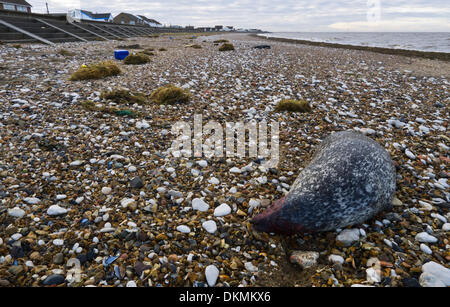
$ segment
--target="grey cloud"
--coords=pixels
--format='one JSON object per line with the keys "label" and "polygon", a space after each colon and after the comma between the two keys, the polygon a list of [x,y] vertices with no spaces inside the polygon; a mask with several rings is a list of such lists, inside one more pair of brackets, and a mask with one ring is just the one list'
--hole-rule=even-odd
{"label": "grey cloud", "polygon": [[[98,12],[110,12],[117,14],[123,11],[138,14],[143,14],[167,24],[190,25],[201,26],[221,24],[247,28],[260,28],[271,31],[333,31],[332,24],[349,24],[348,30],[357,31],[362,29],[351,25],[361,24],[367,21],[367,0],[348,0],[344,1],[316,0],[288,0],[282,1],[260,0],[207,0],[167,0],[163,1],[137,0],[124,1],[120,0],[95,0],[91,1],[55,0],[49,0],[50,10],[54,12],[64,12],[71,8],[79,7]],[[427,22],[432,24],[436,31],[449,28],[448,12],[450,8],[450,2],[446,0],[403,0],[391,1],[381,0],[383,24],[395,23],[406,18],[417,18],[418,22],[423,22],[425,27]],[[37,12],[45,12],[45,1],[29,0]]]}

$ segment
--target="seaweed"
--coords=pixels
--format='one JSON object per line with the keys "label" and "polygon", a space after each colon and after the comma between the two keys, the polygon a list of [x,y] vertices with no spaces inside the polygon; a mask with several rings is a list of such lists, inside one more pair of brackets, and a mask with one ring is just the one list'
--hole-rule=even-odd
{"label": "seaweed", "polygon": [[285,99],[280,101],[277,105],[275,109],[275,111],[281,112],[283,111],[294,112],[305,113],[313,111],[310,105],[307,101],[301,100],[289,100]]}
{"label": "seaweed", "polygon": [[114,91],[106,92],[106,91],[102,93],[100,97],[103,99],[110,100],[118,104],[138,104],[142,105],[146,103],[148,101],[147,100],[146,96],[142,93],[134,93],[127,90],[112,90]]}
{"label": "seaweed", "polygon": [[129,65],[135,65],[146,64],[150,62],[151,60],[149,56],[143,53],[139,53],[135,54],[132,54],[128,56],[124,59],[124,64]]}
{"label": "seaweed", "polygon": [[94,64],[88,65],[90,66],[80,68],[79,70],[72,74],[69,80],[71,81],[75,81],[95,79],[101,79],[106,77],[119,75],[121,72],[120,68],[112,61],[106,61],[100,63]]}
{"label": "seaweed", "polygon": [[219,49],[219,51],[223,52],[224,51],[231,51],[235,50],[235,48],[233,44],[229,43],[224,43]]}
{"label": "seaweed", "polygon": [[169,105],[180,103],[186,103],[190,101],[191,96],[189,92],[174,85],[168,83],[168,85],[161,87],[157,89],[151,94],[150,99],[153,102],[159,104],[171,104]]}

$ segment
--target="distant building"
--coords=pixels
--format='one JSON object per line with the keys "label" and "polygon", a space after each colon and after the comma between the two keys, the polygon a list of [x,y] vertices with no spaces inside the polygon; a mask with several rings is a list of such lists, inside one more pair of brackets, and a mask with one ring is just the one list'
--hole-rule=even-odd
{"label": "distant building", "polygon": [[222,30],[226,31],[230,32],[228,31],[233,31],[234,29],[234,27],[232,26],[227,26]]}
{"label": "distant building", "polygon": [[111,13],[93,13],[89,11],[77,9],[73,10],[70,10],[68,14],[69,14],[72,19],[77,20],[88,20],[95,21],[110,22],[113,20],[112,15]]}
{"label": "distant building", "polygon": [[31,13],[31,7],[32,7],[29,3],[24,0],[0,0],[0,9],[11,11],[14,11],[27,13]]}
{"label": "distant building", "polygon": [[150,19],[145,16],[141,15],[138,15],[137,17],[142,19],[143,20],[145,24],[149,25],[151,27],[162,27],[162,24],[159,22],[153,19]]}
{"label": "distant building", "polygon": [[199,27],[195,29],[201,32],[209,32],[213,31],[213,28],[209,27]]}
{"label": "distant building", "polygon": [[220,31],[223,30],[223,26],[221,25],[216,25],[215,28],[216,31]]}
{"label": "distant building", "polygon": [[128,13],[120,13],[120,14],[116,16],[113,20],[114,23],[122,24],[137,25],[144,25],[146,24],[144,20],[141,18],[132,14]]}

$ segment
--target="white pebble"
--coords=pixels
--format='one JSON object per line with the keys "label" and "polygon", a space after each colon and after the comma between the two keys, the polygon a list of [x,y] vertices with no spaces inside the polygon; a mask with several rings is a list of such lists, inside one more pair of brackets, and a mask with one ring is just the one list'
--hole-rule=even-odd
{"label": "white pebble", "polygon": [[214,212],[214,216],[218,217],[222,217],[227,215],[231,213],[231,208],[230,206],[226,204],[222,204],[216,208]]}
{"label": "white pebble", "polygon": [[434,243],[438,242],[438,239],[432,236],[425,232],[423,232],[416,235],[415,240],[422,243]]}
{"label": "white pebble", "polygon": [[216,283],[217,279],[219,275],[219,271],[216,266],[212,265],[210,265],[206,267],[205,271],[205,275],[207,282],[210,287],[214,287]]}
{"label": "white pebble", "polygon": [[217,226],[215,221],[210,220],[203,223],[202,226],[206,231],[213,234],[214,233],[217,231]]}
{"label": "white pebble", "polygon": [[177,230],[178,231],[182,233],[190,233],[191,231],[189,227],[185,225],[181,225],[176,228]]}
{"label": "white pebble", "polygon": [[201,212],[204,212],[208,211],[209,207],[209,205],[201,199],[197,198],[192,200],[192,208]]}

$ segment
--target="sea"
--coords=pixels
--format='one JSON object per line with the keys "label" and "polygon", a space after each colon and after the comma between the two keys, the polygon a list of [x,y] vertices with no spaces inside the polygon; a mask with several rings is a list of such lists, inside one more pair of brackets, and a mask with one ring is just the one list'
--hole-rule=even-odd
{"label": "sea", "polygon": [[311,41],[350,45],[374,47],[379,47],[395,49],[401,49],[434,52],[439,52],[450,53],[450,32],[361,32],[274,32],[276,33],[260,34],[260,36],[265,36],[281,38],[304,40]]}

